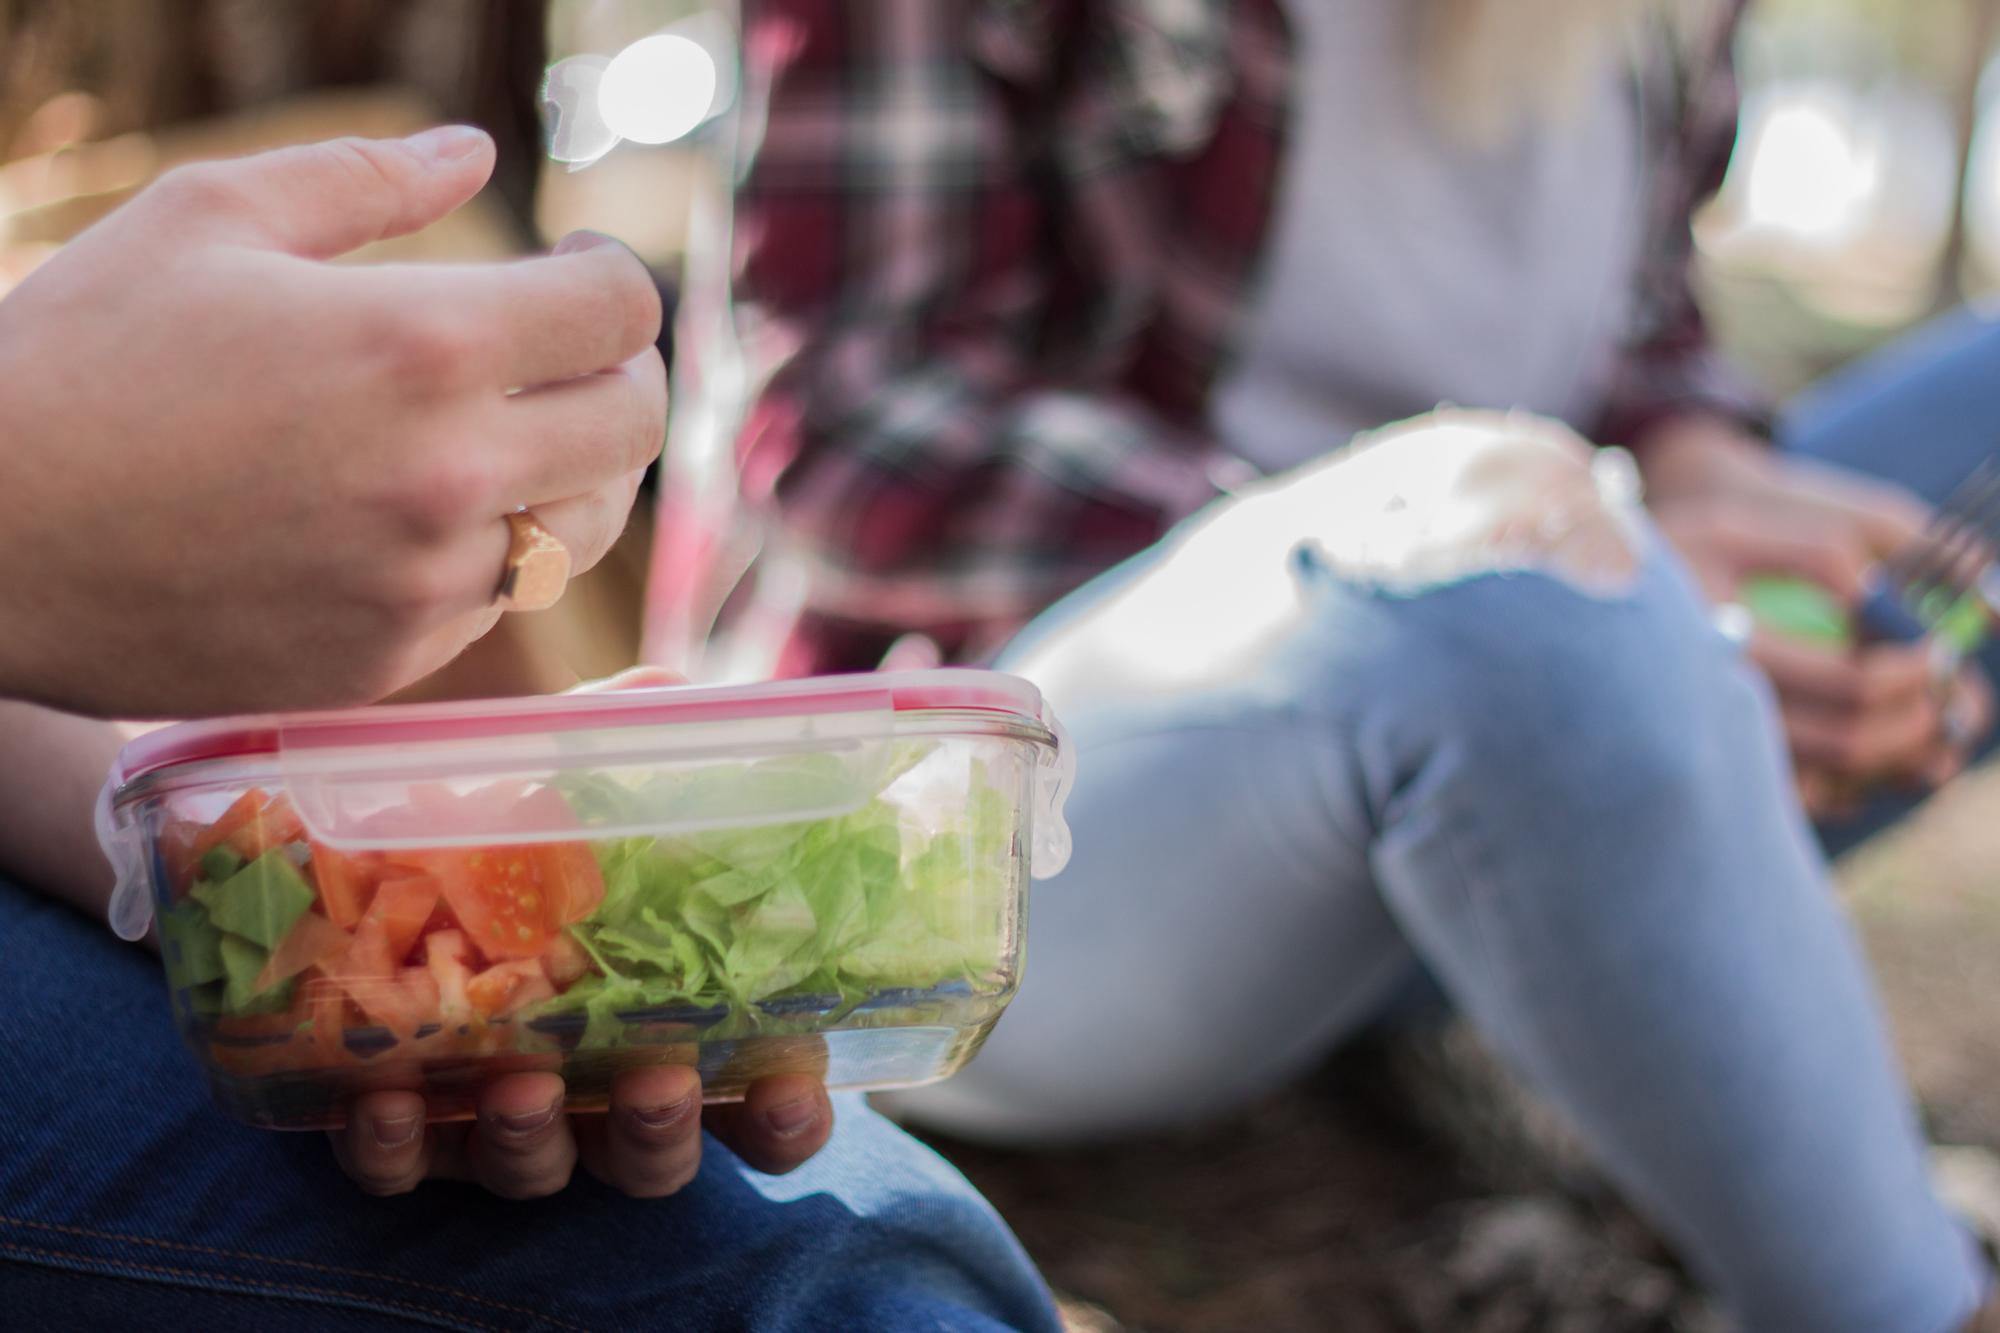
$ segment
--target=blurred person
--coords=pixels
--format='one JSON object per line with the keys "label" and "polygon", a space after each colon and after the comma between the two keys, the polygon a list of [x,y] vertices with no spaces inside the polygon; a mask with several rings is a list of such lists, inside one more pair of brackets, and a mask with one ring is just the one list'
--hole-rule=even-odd
{"label": "blurred person", "polygon": [[155,961],[63,905],[103,917],[111,881],[91,828],[95,794],[123,737],[105,718],[364,703],[424,675],[494,625],[510,545],[508,515],[524,507],[587,570],[616,539],[665,428],[658,299],[645,269],[622,247],[583,232],[544,257],[503,264],[336,266],[322,261],[442,218],[474,195],[492,170],[493,143],[476,129],[449,126],[399,141],[344,140],[176,170],[68,246],[0,301],[0,446],[13,512],[0,535],[0,863],[15,880],[0,885],[0,1284],[9,1328],[382,1328],[392,1323],[467,1328],[1055,1328],[1048,1295],[1005,1227],[959,1175],[857,1102],[835,1111],[818,1079],[792,1074],[759,1080],[741,1105],[703,1111],[696,1071],[666,1066],[625,1074],[606,1113],[565,1115],[558,1075],[507,1074],[483,1090],[475,1124],[427,1126],[418,1094],[385,1090],[360,1097],[331,1141],[245,1130],[217,1115],[174,1036]]}
{"label": "blurred person", "polygon": [[[1840,816],[1857,790],[1932,789],[1961,769],[1991,717],[1985,676],[1916,644],[1830,649],[1760,631],[1741,644],[1715,616],[1752,574],[1796,574],[1850,602],[1984,455],[2000,412],[2000,335],[1964,321],[1820,391],[1780,422],[1715,353],[1690,282],[1692,210],[1720,183],[1737,127],[1730,50],[1743,5],[1565,0],[749,0],[737,254],[688,284],[694,310],[733,294],[737,357],[693,372],[669,460],[734,457],[741,526],[659,548],[650,650],[667,659],[719,612],[710,674],[796,673],[929,658],[994,661],[1041,684],[1079,749],[1075,862],[1034,894],[1024,991],[968,1072],[897,1102],[920,1122],[971,1139],[1028,1144],[1104,1139],[1216,1116],[1298,1075],[1428,977],[1584,1136],[1609,1174],[1752,1329],[1942,1333],[1965,1326],[1992,1289],[1986,1259],[1931,1188],[1918,1121],[1807,813]],[[696,512],[706,477],[681,461],[662,518]]]}

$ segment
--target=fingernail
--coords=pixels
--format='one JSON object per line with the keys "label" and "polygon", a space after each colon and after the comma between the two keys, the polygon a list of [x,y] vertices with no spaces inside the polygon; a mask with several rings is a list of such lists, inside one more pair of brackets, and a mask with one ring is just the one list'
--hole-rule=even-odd
{"label": "fingernail", "polygon": [[404,142],[413,150],[438,162],[448,162],[461,160],[472,155],[488,142],[488,136],[481,130],[465,125],[447,125],[428,130],[410,137]]}
{"label": "fingernail", "polygon": [[693,1099],[689,1097],[666,1105],[647,1107],[633,1107],[631,1113],[634,1119],[647,1129],[661,1129],[678,1122],[688,1113]]}
{"label": "fingernail", "polygon": [[588,230],[578,230],[567,234],[557,242],[551,251],[551,255],[563,255],[581,252],[607,245],[619,244],[614,239],[601,233]]}
{"label": "fingernail", "polygon": [[373,1137],[380,1148],[395,1149],[405,1146],[414,1138],[421,1128],[421,1117],[414,1113],[395,1117],[378,1117],[373,1120],[372,1129]]}
{"label": "fingernail", "polygon": [[798,1134],[811,1125],[817,1119],[818,1109],[815,1100],[806,1098],[782,1103],[769,1109],[764,1116],[767,1125],[780,1136],[788,1137]]}
{"label": "fingernail", "polygon": [[512,1135],[527,1136],[543,1129],[551,1123],[560,1109],[562,1103],[558,1100],[537,1111],[525,1113],[495,1115],[494,1120],[497,1127]]}

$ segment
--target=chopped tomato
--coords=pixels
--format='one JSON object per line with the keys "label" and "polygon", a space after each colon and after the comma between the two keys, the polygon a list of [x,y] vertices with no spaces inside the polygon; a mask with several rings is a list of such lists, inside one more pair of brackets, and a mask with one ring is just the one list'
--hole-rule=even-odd
{"label": "chopped tomato", "polygon": [[546,858],[537,847],[511,847],[410,853],[403,858],[435,876],[444,898],[469,939],[485,958],[497,961],[537,957],[545,947],[553,928]]}
{"label": "chopped tomato", "polygon": [[467,997],[476,1013],[488,1018],[506,1017],[535,1002],[553,997],[556,992],[537,960],[527,959],[497,963],[472,978],[467,986]]}
{"label": "chopped tomato", "polygon": [[352,937],[325,917],[313,912],[304,913],[271,953],[256,980],[256,989],[261,992],[343,953],[352,944]]}
{"label": "chopped tomato", "polygon": [[541,959],[545,971],[557,989],[564,990],[592,971],[593,965],[589,955],[567,931],[558,931],[551,940]]}
{"label": "chopped tomato", "polygon": [[554,843],[546,849],[556,866],[552,878],[560,887],[557,896],[560,903],[558,919],[560,924],[573,924],[588,918],[604,900],[605,886],[596,856],[587,843]]}
{"label": "chopped tomato", "polygon": [[354,1011],[343,988],[325,973],[310,973],[300,983],[299,999],[311,1024],[307,1037],[317,1057],[324,1064],[342,1064],[351,1058],[344,1041],[346,1030],[350,1025],[359,1026],[358,1022],[350,1023],[350,1012],[358,1019],[358,1011]]}
{"label": "chopped tomato", "polygon": [[247,861],[251,861],[271,850],[305,838],[306,832],[303,821],[287,798],[280,795],[270,799],[247,820],[229,834],[225,842]]}
{"label": "chopped tomato", "polygon": [[381,930],[389,963],[400,965],[410,954],[439,900],[440,888],[438,881],[428,874],[405,872],[395,877],[384,879],[377,888],[359,929],[375,924]]}
{"label": "chopped tomato", "polygon": [[332,922],[343,929],[352,930],[358,925],[368,907],[381,874],[380,859],[370,854],[348,854],[312,841],[310,866],[323,910]]}
{"label": "chopped tomato", "polygon": [[365,917],[354,933],[352,943],[337,959],[329,960],[322,965],[329,974],[341,980],[377,980],[388,977],[400,965],[401,959],[393,956],[383,920]]}
{"label": "chopped tomato", "polygon": [[[546,843],[539,848],[547,862],[546,876],[551,887],[551,903],[555,925],[575,923],[588,917],[604,899],[605,887],[597,860],[587,842]],[[580,827],[567,801],[556,788],[544,786],[518,801],[516,808],[516,821],[540,830]]]}
{"label": "chopped tomato", "polygon": [[223,814],[196,837],[193,848],[194,856],[197,860],[211,850],[230,840],[240,830],[255,820],[267,802],[267,794],[260,789],[252,788],[244,792],[227,808]]}

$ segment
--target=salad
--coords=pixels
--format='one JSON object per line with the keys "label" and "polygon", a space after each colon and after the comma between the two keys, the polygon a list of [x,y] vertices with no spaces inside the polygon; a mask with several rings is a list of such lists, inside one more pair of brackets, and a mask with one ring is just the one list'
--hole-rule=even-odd
{"label": "salad", "polygon": [[[342,851],[315,840],[285,794],[246,789],[212,822],[165,818],[154,836],[161,948],[186,1028],[218,1068],[242,1077],[362,1066],[403,1056],[452,1057],[543,1051],[572,1055],[656,1040],[662,1021],[678,1021],[705,1040],[804,1030],[785,1016],[810,1012],[813,1028],[894,994],[997,994],[1010,988],[1011,906],[1018,891],[1016,804],[975,763],[954,773],[949,813],[922,819],[882,790],[926,756],[917,745],[855,809],[822,819],[642,837],[598,836],[593,827],[640,827],[664,811],[683,815],[758,785],[821,781],[829,755],[789,755],[712,772],[657,773],[637,785],[587,771],[546,783],[496,782],[464,791],[441,786],[412,788],[408,807],[379,815],[383,840],[403,844],[440,825],[495,829],[491,845],[407,850]],[[501,842],[502,829],[576,829],[573,840]]]}

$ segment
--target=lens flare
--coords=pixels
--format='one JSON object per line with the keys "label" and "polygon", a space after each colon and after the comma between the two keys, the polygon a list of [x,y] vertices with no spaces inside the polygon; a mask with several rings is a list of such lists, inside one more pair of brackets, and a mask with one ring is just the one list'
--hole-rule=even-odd
{"label": "lens flare", "polygon": [[603,73],[597,89],[597,110],[604,124],[618,137],[645,144],[663,144],[686,136],[706,119],[717,94],[717,72],[713,58],[698,43],[679,35],[659,34],[636,41],[613,58]]}

